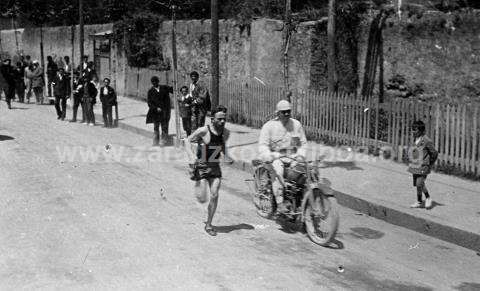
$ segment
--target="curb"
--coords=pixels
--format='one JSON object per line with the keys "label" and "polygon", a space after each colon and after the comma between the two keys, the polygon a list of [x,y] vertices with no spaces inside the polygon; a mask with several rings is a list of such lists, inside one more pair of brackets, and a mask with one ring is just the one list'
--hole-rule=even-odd
{"label": "curb", "polygon": [[[335,196],[339,204],[343,206],[360,212],[364,214],[384,221],[391,224],[409,229],[413,231],[451,243],[480,253],[480,234],[473,233],[450,226],[441,224],[430,220],[419,217],[381,205],[341,192],[335,191]],[[117,127],[143,136],[152,139],[153,133],[144,129],[129,125],[119,121]],[[225,166],[253,174],[253,168],[250,162],[240,161],[236,161],[234,164]],[[95,118],[103,119],[102,114],[95,114]]]}

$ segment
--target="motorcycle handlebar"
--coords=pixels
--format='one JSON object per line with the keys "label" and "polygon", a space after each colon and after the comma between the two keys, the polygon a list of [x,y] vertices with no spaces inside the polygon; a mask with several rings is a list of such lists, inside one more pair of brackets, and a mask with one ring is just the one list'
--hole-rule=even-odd
{"label": "motorcycle handlebar", "polygon": [[282,155],[277,158],[276,158],[273,160],[279,159],[286,158],[294,161],[306,163],[311,163],[320,162],[325,159],[325,155],[324,155],[317,157],[317,159],[310,161],[305,160],[304,158],[300,156],[294,157],[286,155]]}

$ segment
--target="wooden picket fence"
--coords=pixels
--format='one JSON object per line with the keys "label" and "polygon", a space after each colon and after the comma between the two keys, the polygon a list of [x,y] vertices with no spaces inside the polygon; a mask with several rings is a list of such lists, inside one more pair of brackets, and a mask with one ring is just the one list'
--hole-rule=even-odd
{"label": "wooden picket fence", "polygon": [[[302,122],[309,139],[320,140],[337,144],[369,147],[372,151],[387,150],[399,161],[406,160],[409,148],[414,143],[410,128],[413,121],[419,119],[423,120],[427,126],[427,134],[434,142],[439,152],[439,159],[437,165],[443,166],[480,177],[480,141],[479,104],[446,104],[438,102],[423,102],[418,100],[398,99],[380,104],[375,97],[365,97],[348,94],[332,94],[324,91],[306,90],[293,90],[291,100],[293,107],[293,116]],[[283,88],[271,87],[258,84],[251,84],[221,80],[220,87],[220,103],[228,108],[230,121],[259,128],[267,121],[274,117],[276,103],[287,96]],[[150,78],[154,75],[158,76],[162,84],[169,84],[171,80],[169,74],[145,69],[132,69],[126,79],[125,95],[144,99],[150,85]],[[179,76],[179,86],[188,84],[188,76]],[[205,78],[204,83],[210,85],[209,79]]]}
{"label": "wooden picket fence", "polygon": [[[420,119],[426,123],[426,133],[434,142],[439,154],[438,165],[445,166],[469,174],[480,175],[480,153],[479,104],[445,104],[437,102],[423,102],[419,100],[398,99],[385,103],[379,103],[376,97],[360,97],[349,94],[331,94],[324,91],[304,90],[294,90],[291,99],[293,110],[293,116],[301,121],[304,126],[307,136],[311,139],[326,140],[332,143],[356,146],[366,146],[376,151],[380,149],[390,151],[398,161],[406,160],[409,148],[414,142],[410,127],[413,121]],[[285,98],[286,93],[283,89],[254,84],[244,84],[222,81],[220,85],[220,103],[228,108],[231,121],[255,127],[260,127],[274,116],[276,103],[280,100]]]}

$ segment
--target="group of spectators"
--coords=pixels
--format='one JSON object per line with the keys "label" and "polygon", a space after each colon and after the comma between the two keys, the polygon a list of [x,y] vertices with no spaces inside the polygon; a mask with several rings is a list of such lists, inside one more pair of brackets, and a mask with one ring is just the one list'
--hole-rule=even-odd
{"label": "group of spectators", "polygon": [[41,105],[44,101],[43,94],[44,81],[42,68],[37,60],[32,61],[29,55],[25,56],[26,57],[21,56],[20,60],[13,66],[10,58],[3,59],[0,69],[0,91],[4,91],[5,98],[9,109],[11,109],[11,101],[15,99],[15,94],[17,97],[19,102],[24,103],[26,98],[26,102],[29,103],[32,93],[35,95],[36,103]]}
{"label": "group of spectators", "polygon": [[[33,92],[36,99],[36,104],[44,104],[44,88],[46,88],[47,97],[54,97],[57,119],[66,120],[67,99],[72,95],[72,117],[69,122],[77,122],[78,108],[82,108],[81,122],[91,126],[95,125],[94,105],[98,94],[102,105],[102,110],[105,127],[114,127],[113,107],[117,105],[117,98],[115,90],[111,87],[109,77],[102,80],[104,86],[100,86],[93,62],[88,61],[88,56],[84,56],[81,63],[73,72],[73,82],[71,82],[72,74],[72,66],[70,62],[70,58],[66,56],[56,62],[52,56],[47,56],[46,74],[47,80],[45,85],[43,70],[38,61],[33,61],[28,55],[24,57],[22,55],[14,68],[11,64],[11,59],[4,59],[0,68],[0,92],[3,91],[9,109],[11,109],[11,102],[17,94],[18,102],[29,103]],[[194,71],[190,73],[191,83],[180,88],[180,93],[177,100],[183,128],[188,137],[195,130],[205,125],[206,113],[211,110],[211,101],[207,86],[200,81],[198,72]],[[160,85],[159,78],[155,76],[151,79],[152,86],[147,94],[147,101],[149,109],[147,115],[146,122],[154,124],[154,145],[164,145],[168,140],[168,127],[172,108],[169,94],[173,92],[173,86]]]}
{"label": "group of spectators", "polygon": [[[30,103],[30,98],[34,93],[37,105],[45,103],[44,92],[45,84],[48,97],[54,98],[55,108],[58,120],[65,120],[66,116],[66,103],[72,92],[71,78],[72,70],[69,56],[65,56],[56,62],[52,56],[47,56],[47,66],[46,70],[47,84],[45,82],[43,69],[37,60],[32,61],[30,55],[24,56],[22,55],[16,66],[12,66],[11,59],[7,58],[3,60],[0,68],[0,93],[3,91],[8,108],[12,110],[11,101],[14,100],[16,95],[20,103]],[[73,72],[73,83],[72,118],[69,122],[76,122],[78,109],[80,106],[82,110],[82,117],[81,122],[92,126],[95,125],[95,119],[93,107],[96,103],[96,97],[98,93],[99,81],[94,68],[94,63],[88,60],[88,56],[83,56],[82,62]],[[105,78],[99,94],[102,106],[105,127],[113,127],[112,107],[117,105],[117,99],[115,91],[110,85],[110,79]]]}
{"label": "group of spectators", "polygon": [[[179,114],[182,120],[182,126],[188,137],[195,130],[205,125],[206,113],[211,110],[211,102],[208,88],[203,82],[199,81],[199,76],[198,72],[194,71],[190,73],[191,82],[189,86],[182,86],[180,89],[180,95],[177,100],[179,107]],[[169,93],[173,93],[173,87],[166,85],[160,85],[158,76],[151,77],[152,88],[147,92],[147,103],[149,108],[146,120],[147,124],[153,123],[154,128],[153,146],[164,145],[168,142],[168,127],[172,108],[170,100]]]}
{"label": "group of spectators", "polygon": [[[88,56],[84,56],[83,62],[77,69],[74,75],[73,86],[73,95],[72,118],[69,122],[77,122],[77,118],[78,108],[81,107],[82,111],[82,123],[94,126],[95,124],[94,106],[96,103],[96,97],[99,92],[96,88],[101,86],[98,84],[98,77],[94,68],[94,63],[88,61]],[[110,78],[103,78],[103,85],[100,89],[99,97],[102,104],[102,111],[104,122],[103,126],[109,128],[114,127],[112,112],[112,107],[117,105],[117,98],[115,90],[110,85]],[[65,116],[62,110],[63,115],[62,120]]]}

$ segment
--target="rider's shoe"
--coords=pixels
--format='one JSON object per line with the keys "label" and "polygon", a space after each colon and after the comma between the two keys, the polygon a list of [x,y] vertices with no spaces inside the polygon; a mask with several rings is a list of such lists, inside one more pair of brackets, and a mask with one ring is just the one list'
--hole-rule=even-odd
{"label": "rider's shoe", "polygon": [[285,205],[284,203],[278,203],[277,206],[277,212],[280,213],[284,214],[289,212],[289,211]]}

